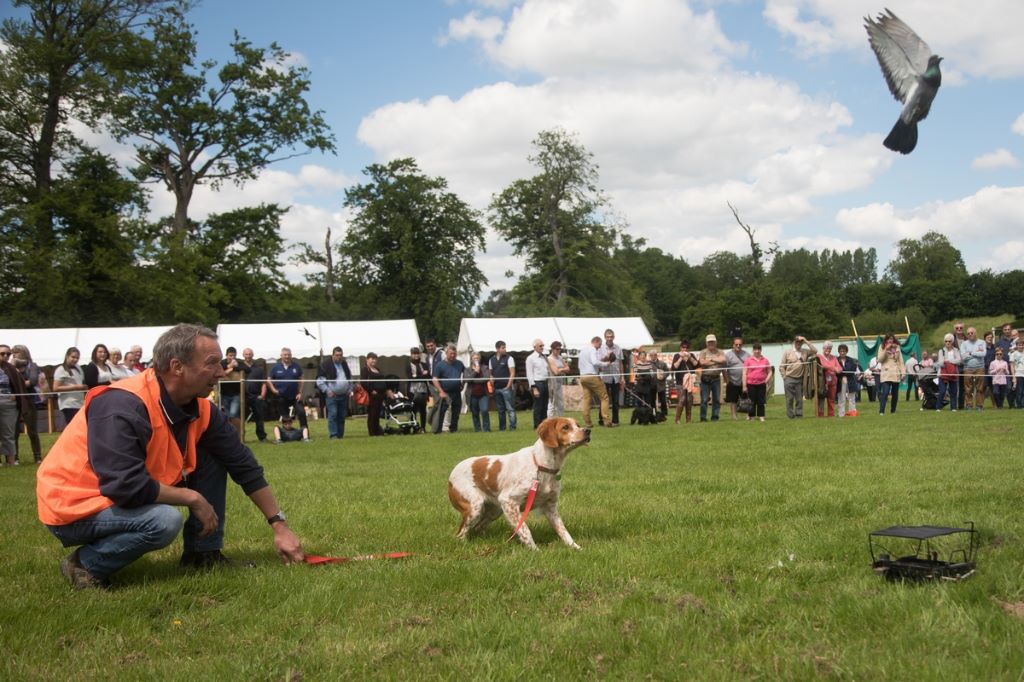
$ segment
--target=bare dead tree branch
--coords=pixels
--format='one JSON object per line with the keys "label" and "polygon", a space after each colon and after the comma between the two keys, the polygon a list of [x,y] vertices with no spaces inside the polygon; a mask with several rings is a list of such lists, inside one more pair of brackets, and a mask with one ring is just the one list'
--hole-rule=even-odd
{"label": "bare dead tree branch", "polygon": [[329,225],[326,232],[325,243],[326,275],[325,273],[325,292],[328,303],[334,304],[334,284],[333,261],[331,246],[331,229]]}

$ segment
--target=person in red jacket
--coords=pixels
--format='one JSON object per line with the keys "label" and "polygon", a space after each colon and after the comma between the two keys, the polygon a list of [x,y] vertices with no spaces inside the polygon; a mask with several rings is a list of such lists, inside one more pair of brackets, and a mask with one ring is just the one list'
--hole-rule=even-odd
{"label": "person in red jacket", "polygon": [[[227,475],[231,476],[262,512],[272,527],[276,551],[287,564],[305,559],[300,541],[288,526],[254,454],[238,438],[226,415],[205,398],[225,374],[215,332],[197,325],[179,324],[163,334],[155,345],[152,367],[137,375],[90,391],[83,407],[60,436],[37,472],[37,505],[40,519],[65,547],[79,546],[59,564],[61,572],[75,588],[106,588],[112,575],[147,553],[168,546],[184,528],[182,566],[201,568],[233,563],[222,554]],[[187,522],[176,507],[189,508]]]}

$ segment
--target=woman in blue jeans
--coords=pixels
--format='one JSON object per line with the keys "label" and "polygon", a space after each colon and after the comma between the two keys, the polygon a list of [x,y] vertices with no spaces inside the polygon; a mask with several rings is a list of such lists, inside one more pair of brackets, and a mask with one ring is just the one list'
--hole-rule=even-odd
{"label": "woman in blue jeans", "polygon": [[890,333],[885,336],[877,355],[880,369],[879,376],[879,414],[884,415],[887,397],[891,397],[891,404],[890,413],[895,413],[899,395],[899,383],[906,375],[906,368],[902,356],[902,351],[895,335]]}

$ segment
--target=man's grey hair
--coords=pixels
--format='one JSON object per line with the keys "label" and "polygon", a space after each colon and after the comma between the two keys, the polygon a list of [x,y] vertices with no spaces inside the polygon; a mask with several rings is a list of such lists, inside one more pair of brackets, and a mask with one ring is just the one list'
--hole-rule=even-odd
{"label": "man's grey hair", "polygon": [[194,354],[197,338],[205,337],[217,340],[217,333],[204,326],[192,324],[182,323],[171,328],[160,336],[154,347],[152,365],[158,372],[167,372],[170,368],[172,359],[177,359],[185,364],[190,363]]}
{"label": "man's grey hair", "polygon": [[449,350],[453,350],[457,352],[457,347],[455,343],[447,343],[445,346],[445,351]]}

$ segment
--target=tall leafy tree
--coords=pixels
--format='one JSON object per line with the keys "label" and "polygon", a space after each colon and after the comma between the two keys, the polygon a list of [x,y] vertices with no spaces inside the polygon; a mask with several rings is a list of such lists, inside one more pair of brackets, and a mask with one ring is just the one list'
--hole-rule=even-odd
{"label": "tall leafy tree", "polygon": [[334,152],[334,139],[320,111],[312,112],[305,98],[310,85],[307,68],[289,63],[289,55],[275,43],[261,49],[236,34],[232,44],[233,58],[213,73],[217,62],[205,61],[197,63],[196,32],[179,11],[168,11],[150,21],[151,39],[140,64],[119,102],[113,128],[118,138],[136,141],[139,165],[134,171],[141,180],[160,182],[174,194],[176,203],[172,226],[177,233],[188,230],[188,209],[196,186],[204,182],[216,187],[227,180],[239,184],[254,178],[265,166],[301,153],[298,149]]}
{"label": "tall leafy tree", "polygon": [[604,194],[598,187],[598,168],[591,153],[574,136],[560,128],[541,132],[533,142],[534,153],[527,158],[539,171],[534,177],[515,181],[491,200],[490,221],[495,230],[511,244],[515,254],[525,258],[525,273],[513,289],[514,309],[517,313],[552,314],[609,314],[649,312],[635,283],[613,267],[613,254],[618,242],[619,230]]}
{"label": "tall leafy tree", "polygon": [[279,233],[280,218],[286,211],[275,204],[263,204],[208,216],[202,223],[191,223],[189,231],[179,232],[166,223],[142,259],[145,276],[141,295],[160,304],[151,306],[146,323],[158,324],[177,319],[195,319],[211,325],[221,322],[243,321],[247,322],[274,321],[290,317],[301,308],[301,301],[285,295],[289,288],[281,270],[280,254],[285,250]]}
{"label": "tall leafy tree", "polygon": [[187,7],[187,3],[179,0],[13,0],[13,7],[27,11],[27,18],[9,17],[0,26],[0,39],[5,47],[0,52],[0,149],[5,150],[0,159],[0,185],[17,193],[24,202],[45,199],[52,186],[54,161],[76,150],[76,141],[67,129],[67,123],[73,117],[93,124],[109,112],[112,99],[120,86],[130,54],[134,54],[143,20],[172,7]]}
{"label": "tall leafy tree", "polygon": [[[35,253],[29,236],[14,241],[4,251],[3,260],[12,272],[27,273],[2,287],[0,296],[2,315],[17,326],[101,326],[132,322],[132,309],[140,304],[139,294],[140,274],[135,266],[148,232],[143,216],[146,198],[137,183],[122,176],[114,159],[91,150],[69,161],[63,175],[54,180],[47,202],[49,218],[54,222],[55,238],[52,247],[43,253]],[[36,286],[30,271],[37,267],[41,268]],[[38,204],[29,204],[19,215],[28,215]]]}
{"label": "tall leafy tree", "polygon": [[960,280],[967,276],[967,271],[960,251],[951,244],[947,237],[938,232],[930,231],[919,239],[901,239],[896,244],[897,253],[886,269],[886,278],[902,284],[907,284],[915,280],[938,281],[945,279]]}
{"label": "tall leafy tree", "polygon": [[336,294],[348,307],[350,314],[376,319],[415,318],[421,332],[449,339],[457,332],[460,319],[469,314],[487,280],[477,265],[476,254],[484,249],[485,230],[476,211],[448,189],[447,181],[441,177],[429,177],[422,173],[414,159],[406,158],[369,166],[363,171],[370,181],[345,190],[345,205],[354,214],[340,248],[338,261],[340,289]]}
{"label": "tall leafy tree", "polygon": [[[14,13],[0,27],[0,129],[0,247],[6,254],[16,248],[20,257],[0,259],[0,278],[6,286],[0,297],[5,299],[10,291],[34,296],[43,308],[55,309],[62,302],[48,299],[48,295],[58,291],[48,273],[61,240],[59,217],[61,200],[52,196],[63,169],[72,166],[83,148],[67,126],[73,118],[94,125],[111,110],[111,103],[134,59],[145,20],[172,7],[187,8],[186,0],[13,0]],[[95,168],[96,159],[90,156],[82,162]],[[79,177],[71,183],[83,187]]]}

